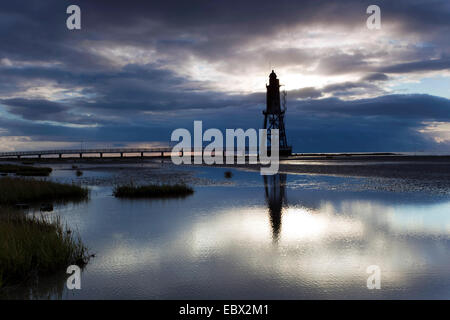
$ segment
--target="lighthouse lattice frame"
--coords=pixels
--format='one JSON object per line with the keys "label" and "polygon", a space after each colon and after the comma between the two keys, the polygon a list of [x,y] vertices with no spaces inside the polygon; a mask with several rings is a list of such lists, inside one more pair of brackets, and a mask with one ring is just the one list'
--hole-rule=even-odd
{"label": "lighthouse lattice frame", "polygon": [[279,129],[279,149],[280,155],[291,155],[292,151],[292,147],[288,145],[286,135],[284,120],[286,109],[286,93],[287,92],[283,91],[283,105],[281,108],[280,97],[280,87],[279,80],[273,70],[269,77],[269,85],[266,85],[267,92],[266,103],[266,110],[263,111],[264,117],[264,121],[263,128],[267,130],[267,134],[268,138],[269,148],[271,147],[271,129]]}

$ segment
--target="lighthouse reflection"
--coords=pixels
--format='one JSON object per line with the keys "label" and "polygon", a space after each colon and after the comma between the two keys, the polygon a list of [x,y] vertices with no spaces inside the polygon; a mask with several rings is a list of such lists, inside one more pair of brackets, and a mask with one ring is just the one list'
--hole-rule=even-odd
{"label": "lighthouse reflection", "polygon": [[272,239],[274,243],[278,242],[281,231],[281,221],[283,209],[287,204],[285,188],[286,184],[286,174],[279,174],[281,173],[269,176],[263,176],[264,181],[265,193],[265,197],[268,208],[272,231]]}

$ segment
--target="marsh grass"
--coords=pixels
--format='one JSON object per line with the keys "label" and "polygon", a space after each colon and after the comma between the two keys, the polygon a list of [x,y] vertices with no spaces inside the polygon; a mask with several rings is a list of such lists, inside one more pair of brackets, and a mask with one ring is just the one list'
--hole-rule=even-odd
{"label": "marsh grass", "polygon": [[0,288],[24,282],[39,275],[49,274],[66,269],[70,265],[75,264],[82,267],[88,262],[89,258],[88,250],[81,241],[79,237],[62,225],[59,217],[45,218],[44,216],[36,217],[28,217],[21,212],[12,211],[9,209],[0,208],[0,253]]}
{"label": "marsh grass", "polygon": [[184,197],[193,194],[194,190],[190,187],[183,184],[176,184],[172,185],[164,184],[155,184],[139,186],[136,186],[131,183],[127,185],[117,186],[113,190],[114,197],[125,198],[157,198],[180,197]]}
{"label": "marsh grass", "polygon": [[3,173],[13,173],[20,176],[49,176],[52,171],[52,168],[46,167],[35,167],[27,165],[0,164],[0,172]]}
{"label": "marsh grass", "polygon": [[49,181],[37,179],[32,179],[12,177],[2,177],[0,180],[0,205],[12,205],[20,203],[43,201],[57,201],[62,202],[72,200],[83,200],[87,198],[89,193],[87,188],[72,184],[65,184]]}

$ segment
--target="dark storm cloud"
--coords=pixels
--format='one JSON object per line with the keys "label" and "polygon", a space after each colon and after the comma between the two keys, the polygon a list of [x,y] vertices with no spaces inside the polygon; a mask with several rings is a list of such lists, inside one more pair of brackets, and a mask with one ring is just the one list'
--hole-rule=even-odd
{"label": "dark storm cloud", "polygon": [[333,54],[325,58],[321,58],[318,66],[317,71],[324,74],[341,74],[358,71],[364,71],[369,69],[369,64],[366,60],[367,57],[360,53],[355,54]]}
{"label": "dark storm cloud", "polygon": [[440,59],[427,60],[419,61],[415,61],[406,63],[402,63],[388,66],[380,69],[381,72],[390,73],[405,73],[421,71],[430,71],[443,70],[450,69],[450,58],[444,58]]}
{"label": "dark storm cloud", "polygon": [[389,78],[386,74],[382,73],[371,73],[365,76],[360,80],[365,81],[371,81],[369,82],[376,81],[385,81],[389,79]]}
{"label": "dark storm cloud", "polygon": [[364,82],[343,82],[345,83],[340,83],[332,84],[328,85],[323,88],[323,92],[342,92],[358,88],[363,88],[365,89],[373,87],[372,88],[376,87],[372,85]]}
{"label": "dark storm cloud", "polygon": [[349,101],[345,101],[335,98],[316,100],[301,101],[296,103],[295,107],[303,113],[328,115],[347,117],[351,116],[358,117],[374,117],[384,121],[380,118],[389,118],[396,119],[400,122],[406,120],[411,121],[416,124],[426,121],[450,121],[450,100],[445,98],[419,94],[413,94],[409,95],[388,95],[370,99],[364,99]]}
{"label": "dark storm cloud", "polygon": [[319,90],[313,87],[306,87],[304,88],[290,91],[289,94],[289,98],[299,99],[318,98],[322,96],[322,92]]}
{"label": "dark storm cloud", "polygon": [[[129,115],[136,115],[141,112],[150,111],[168,111],[184,109],[214,109],[232,106],[243,106],[251,104],[264,102],[264,94],[252,94],[245,96],[232,95],[210,90],[200,90],[206,84],[177,76],[171,71],[158,69],[155,65],[128,65],[116,71],[81,73],[49,68],[0,68],[10,81],[21,75],[29,79],[44,79],[56,81],[60,87],[66,88],[69,92],[72,87],[82,85],[86,88],[81,92],[89,97],[72,98],[58,105],[61,110],[73,110],[77,108],[86,112],[102,114],[115,113],[123,113]],[[3,102],[11,113],[22,114],[27,118],[37,120],[47,120],[51,113],[44,109],[40,112],[41,107],[48,107],[41,101],[19,99],[5,100]],[[57,103],[49,102],[48,106],[56,107]],[[95,95],[95,100],[90,99],[89,95]],[[16,100],[21,102],[20,109]]]}
{"label": "dark storm cloud", "polygon": [[21,119],[33,121],[51,121],[64,124],[81,125],[94,125],[108,122],[108,119],[103,117],[99,117],[90,114],[73,112],[76,108],[75,106],[68,104],[58,103],[51,101],[39,99],[27,99],[15,98],[13,99],[6,99],[0,100],[0,106],[3,105],[9,113],[20,117]]}
{"label": "dark storm cloud", "polygon": [[298,151],[314,152],[393,151],[403,151],[426,150],[440,151],[449,150],[450,142],[438,143],[430,136],[421,134],[420,130],[426,127],[426,122],[440,121],[445,122],[450,121],[450,100],[426,95],[392,95],[371,99],[363,99],[351,101],[345,101],[335,98],[298,101],[290,104],[288,110],[289,116],[286,124],[292,142]]}
{"label": "dark storm cloud", "polygon": [[[449,144],[440,144],[429,137],[418,132],[427,126],[425,122],[442,121],[450,121],[450,100],[426,95],[392,95],[377,98],[346,101],[335,98],[291,101],[288,106],[286,122],[289,140],[299,152],[383,151],[440,150]],[[0,120],[0,127],[7,129],[11,135],[34,136],[36,140],[72,141],[104,141],[105,143],[117,141],[160,141],[168,144],[172,130],[182,127],[192,130],[193,120],[203,120],[204,129],[212,127],[222,129],[260,127],[261,117],[254,117],[261,112],[264,106],[262,102],[245,108],[239,106],[231,107],[222,106],[217,108],[215,112],[198,112],[191,110],[179,110],[174,117],[165,117],[163,122],[151,117],[130,114],[127,122],[117,123],[104,122],[101,126],[93,128],[76,128],[16,120],[10,121]],[[260,99],[264,102],[264,97],[252,95],[242,97],[238,100],[251,101]]]}
{"label": "dark storm cloud", "polygon": [[[429,71],[450,70],[450,58],[431,59],[393,64],[381,67],[372,66],[367,59],[376,57],[374,55],[368,56],[360,54],[337,54],[321,59],[317,70],[319,73],[330,74],[343,74],[357,72],[366,72],[369,74],[364,78],[370,81],[370,75],[374,81],[374,77],[380,77],[383,73],[394,74],[409,73]],[[382,79],[375,79],[378,80],[387,80],[387,78]],[[373,71],[375,73],[369,73]]]}
{"label": "dark storm cloud", "polygon": [[301,89],[289,91],[289,98],[296,99],[313,99],[320,98],[327,94],[330,94],[336,97],[343,96],[351,96],[359,93],[372,92],[372,93],[376,92],[383,93],[382,89],[373,83],[377,81],[383,81],[387,79],[387,76],[383,74],[379,74],[375,73],[367,77],[364,77],[358,81],[350,81],[338,83],[327,85],[321,88],[310,87],[306,87]]}
{"label": "dark storm cloud", "polygon": [[[194,55],[207,61],[216,62],[236,56],[236,50],[249,41],[274,34],[292,26],[310,26],[318,25],[332,28],[337,25],[351,30],[364,24],[366,17],[365,10],[371,1],[348,1],[337,4],[331,1],[263,1],[259,0],[243,1],[151,1],[140,2],[106,1],[54,1],[37,4],[30,3],[26,4],[10,2],[1,4],[0,35],[2,42],[0,57],[7,57],[14,60],[60,62],[72,69],[90,70],[94,67],[101,70],[110,67],[113,62],[105,55],[101,56],[85,49],[87,42],[105,45],[133,45],[166,54],[165,63],[185,58],[189,55]],[[395,22],[405,32],[426,34],[432,40],[447,35],[449,10],[444,1],[428,3],[417,1],[380,1],[384,22]],[[347,72],[351,70],[370,70],[367,55],[360,52],[353,54],[339,52],[320,58],[319,71],[329,74]],[[280,66],[291,63],[308,64],[314,59],[314,52],[290,48],[280,50],[267,48],[255,59],[270,60]],[[65,10],[68,4],[78,4],[82,9],[83,30],[75,32],[65,29]],[[427,53],[434,54],[434,49]]]}
{"label": "dark storm cloud", "polygon": [[39,100],[19,99],[15,99],[8,99],[0,100],[0,103],[6,105],[8,111],[13,114],[19,115],[25,119],[34,120],[38,120],[51,118],[51,117],[64,111],[66,109],[58,103],[53,102],[45,100]]}
{"label": "dark storm cloud", "polygon": [[[27,4],[11,2],[2,4],[2,15],[0,33],[3,43],[0,49],[0,54],[18,60],[54,60],[78,65],[78,68],[107,67],[111,61],[80,48],[82,41],[103,42],[107,44],[130,44],[145,48],[150,48],[175,55],[194,54],[205,60],[216,61],[234,54],[235,50],[250,40],[270,35],[292,26],[309,26],[319,25],[331,28],[337,25],[351,30],[364,24],[366,17],[365,10],[371,1],[346,1],[338,4],[332,1],[295,1],[287,0],[274,2],[258,0],[236,1],[212,1],[208,0],[186,1],[141,1],[137,2],[109,1],[58,1],[54,0],[36,5],[31,2]],[[444,1],[425,2],[419,1],[381,1],[378,5],[382,8],[383,21],[390,22],[402,27],[403,32],[428,34],[431,39],[444,38],[449,28],[448,20],[449,8]],[[329,61],[325,58],[321,61],[322,66],[341,72],[348,66],[363,68],[367,62],[360,60],[358,56],[352,56],[340,54]],[[65,27],[65,9],[70,4],[78,4],[82,8],[83,28],[81,32],[70,32]],[[296,58],[291,49],[287,49],[284,54],[288,60]],[[299,60],[305,55],[297,55]],[[280,64],[287,60],[281,59]]]}

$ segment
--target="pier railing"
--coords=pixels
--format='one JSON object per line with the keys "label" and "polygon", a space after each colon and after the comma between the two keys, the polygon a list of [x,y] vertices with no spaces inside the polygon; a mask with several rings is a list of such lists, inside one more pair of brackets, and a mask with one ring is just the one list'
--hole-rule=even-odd
{"label": "pier railing", "polygon": [[[40,158],[43,156],[57,156],[60,158],[70,155],[76,155],[81,158],[82,158],[84,154],[98,154],[101,159],[104,154],[114,154],[119,155],[122,157],[127,154],[139,154],[142,158],[146,154],[152,153],[162,157],[166,156],[169,157],[173,152],[171,147],[154,147],[152,148],[109,148],[79,149],[66,149],[46,150],[22,151],[0,152],[0,158],[11,158],[32,157],[36,157]],[[238,155],[240,154],[248,156],[251,154],[257,154],[253,151],[249,151],[249,148],[234,150],[229,150],[225,149],[217,149],[212,152],[214,154],[231,154]],[[205,150],[202,148],[192,148],[188,150],[183,149],[185,154],[195,155],[202,154]]]}
{"label": "pier railing", "polygon": [[84,154],[98,154],[101,156],[104,154],[119,154],[122,156],[125,154],[134,153],[138,153],[142,155],[145,153],[158,153],[163,154],[171,151],[171,147],[158,147],[156,148],[110,148],[88,149],[63,149],[51,150],[29,151],[20,151],[4,152],[0,152],[0,158],[9,158],[27,156],[35,156],[40,157],[44,155],[56,155],[60,157],[64,155],[78,155],[82,156]]}

